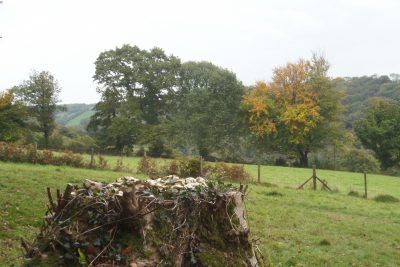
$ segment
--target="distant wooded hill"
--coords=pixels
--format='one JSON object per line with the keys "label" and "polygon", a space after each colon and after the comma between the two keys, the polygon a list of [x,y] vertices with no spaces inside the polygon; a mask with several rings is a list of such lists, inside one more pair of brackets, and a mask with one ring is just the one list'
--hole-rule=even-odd
{"label": "distant wooded hill", "polygon": [[86,127],[89,122],[90,118],[94,113],[93,108],[95,104],[66,104],[66,111],[62,112],[57,112],[56,115],[56,122],[61,125],[66,126],[74,127],[80,129],[86,129]]}
{"label": "distant wooded hill", "polygon": [[[389,76],[384,75],[382,76],[372,75],[374,76],[350,77],[342,78],[338,79],[338,85],[341,90],[344,90],[343,104],[345,105],[346,110],[344,114],[346,128],[351,128],[356,120],[362,118],[370,100],[377,97],[385,99],[400,104],[400,74],[392,74]],[[74,127],[85,130],[90,118],[94,113],[93,109],[95,104],[66,104],[67,111],[63,112],[58,112],[56,115],[56,122],[61,125]]]}
{"label": "distant wooded hill", "polygon": [[389,76],[379,76],[375,75],[371,76],[353,77],[347,77],[339,80],[339,88],[344,89],[345,94],[343,100],[346,110],[344,114],[345,118],[345,124],[346,128],[352,128],[355,121],[363,117],[363,115],[368,106],[369,101],[374,98],[380,98],[400,104],[400,74],[392,74]]}

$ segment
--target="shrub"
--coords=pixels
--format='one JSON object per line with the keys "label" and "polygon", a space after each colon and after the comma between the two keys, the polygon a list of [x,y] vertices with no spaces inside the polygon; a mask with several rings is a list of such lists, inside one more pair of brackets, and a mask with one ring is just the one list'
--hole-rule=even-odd
{"label": "shrub", "polygon": [[106,159],[102,156],[99,153],[98,157],[98,161],[97,165],[95,161],[95,167],[101,169],[106,169],[108,167],[108,163]]}
{"label": "shrub", "polygon": [[159,174],[159,173],[156,162],[152,159],[146,156],[145,156],[143,157],[142,157],[137,168],[137,172],[140,173],[142,173],[150,176],[153,177]]}
{"label": "shrub", "polygon": [[215,166],[209,169],[207,176],[208,177],[212,179],[223,180],[228,179],[226,180],[239,181],[246,181],[251,179],[251,178],[250,174],[245,171],[244,166],[244,165],[235,164],[217,163]]}
{"label": "shrub", "polygon": [[63,165],[59,163],[57,164],[57,160],[54,159],[52,151],[48,150],[44,150],[40,151],[37,151],[37,163],[45,165],[61,165]]}
{"label": "shrub", "polygon": [[166,175],[178,175],[179,177],[179,165],[178,161],[174,160],[169,163],[163,166],[161,172]]}
{"label": "shrub", "polygon": [[[57,165],[55,166],[65,165],[73,167],[81,167],[79,168],[91,167],[90,163],[86,162],[81,154],[77,154],[72,152],[73,151],[66,150],[59,154],[55,154],[50,150],[36,150],[34,146],[30,145],[19,145],[10,143],[0,142],[0,160],[3,161],[19,162],[24,163],[36,163],[46,165]],[[100,157],[99,160],[99,164],[95,167],[103,169],[107,168],[107,163],[105,159]]]}
{"label": "shrub", "polygon": [[114,168],[112,169],[115,171],[123,171],[128,172],[132,170],[127,166],[126,167],[123,163],[123,159],[122,157],[118,159]]}
{"label": "shrub", "polygon": [[[198,157],[183,157],[185,158],[180,158],[178,161],[178,176],[183,177],[194,177],[201,176],[201,167],[200,158]],[[203,167],[205,167],[204,164]]]}
{"label": "shrub", "polygon": [[347,151],[344,157],[342,165],[348,170],[350,171],[359,172],[366,172],[375,173],[379,172],[380,168],[380,165],[378,160],[372,155],[365,150],[361,149],[352,149],[348,151]]}
{"label": "shrub", "polygon": [[[74,167],[81,167],[85,165],[82,155],[73,153],[73,152],[69,150],[65,150],[65,152],[64,150],[59,158],[58,156],[58,161],[59,159],[60,163],[59,165],[63,165],[63,164]],[[55,164],[57,165],[59,164]]]}

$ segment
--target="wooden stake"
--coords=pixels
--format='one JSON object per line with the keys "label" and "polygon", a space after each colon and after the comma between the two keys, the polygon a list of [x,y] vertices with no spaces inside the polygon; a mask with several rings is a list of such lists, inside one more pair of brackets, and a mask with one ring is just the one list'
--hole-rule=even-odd
{"label": "wooden stake", "polygon": [[313,170],[313,177],[312,175],[313,183],[313,190],[316,190],[317,186],[316,180],[317,180],[316,170],[316,166],[315,164],[312,166]]}
{"label": "wooden stake", "polygon": [[326,182],[317,177],[316,172],[316,166],[315,164],[311,167],[313,168],[313,172],[312,176],[308,179],[296,189],[303,189],[304,185],[308,183],[311,179],[313,183],[313,190],[316,190],[317,188],[317,180],[321,183],[323,187],[331,191],[332,191],[329,187]]}
{"label": "wooden stake", "polygon": [[367,176],[365,171],[364,174],[364,178],[365,192],[364,197],[367,198],[368,198],[367,195]]}
{"label": "wooden stake", "polygon": [[51,192],[51,191],[50,187],[47,187],[47,193],[50,205],[51,208],[53,212],[56,210],[56,206],[55,206]]}
{"label": "wooden stake", "polygon": [[61,192],[59,188],[58,187],[56,191],[57,199],[57,206],[60,206],[61,204],[62,197]]}
{"label": "wooden stake", "polygon": [[200,176],[203,176],[203,159],[201,155],[200,158]]}
{"label": "wooden stake", "polygon": [[259,184],[261,181],[260,177],[261,175],[261,169],[260,164],[257,165],[258,171],[258,175],[257,178],[258,176],[257,180]]}
{"label": "wooden stake", "polygon": [[90,168],[93,168],[94,166],[94,148],[91,148],[91,155]]}
{"label": "wooden stake", "polygon": [[37,162],[37,142],[34,142],[34,164],[38,163]]}
{"label": "wooden stake", "polygon": [[59,205],[58,210],[60,210],[64,208],[67,203],[68,198],[69,198],[73,188],[73,185],[69,183],[68,183],[63,195],[62,196],[60,206]]}

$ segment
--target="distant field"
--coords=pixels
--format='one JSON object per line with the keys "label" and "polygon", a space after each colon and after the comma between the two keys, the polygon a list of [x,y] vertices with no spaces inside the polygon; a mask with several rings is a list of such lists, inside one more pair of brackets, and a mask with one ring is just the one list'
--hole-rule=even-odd
{"label": "distant field", "polygon": [[94,114],[93,108],[95,104],[67,104],[65,105],[66,109],[65,111],[60,111],[56,112],[55,117],[56,123],[62,125],[66,126],[79,127],[77,128],[83,127],[83,128],[87,125],[82,125],[82,122],[88,122],[89,117]]}
{"label": "distant field", "polygon": [[80,126],[80,123],[84,120],[88,119],[96,112],[89,110],[91,111],[85,111],[85,112],[80,114],[67,122],[65,125],[68,126]]}
{"label": "distant field", "polygon": [[[400,203],[381,203],[371,200],[347,196],[340,193],[330,193],[322,191],[298,190],[281,187],[269,187],[257,185],[250,185],[246,203],[251,231],[259,239],[260,249],[275,266],[400,266]],[[58,187],[63,188],[67,182],[80,183],[85,177],[102,181],[112,181],[121,176],[133,174],[106,171],[100,171],[63,167],[7,163],[0,162],[0,265],[4,264],[21,263],[19,244],[19,237],[32,239],[39,229],[47,202],[45,188],[49,186],[54,189]],[[297,183],[310,175],[310,170],[273,167],[263,167],[263,181],[272,182]],[[334,181],[342,181],[345,188],[347,180],[358,180],[359,174],[325,171],[320,171],[321,176],[325,176]],[[398,178],[382,176],[371,176],[371,180],[382,182],[389,181],[390,186],[383,188],[395,194],[400,189],[400,182]],[[245,166],[252,172],[256,171],[256,166]],[[137,178],[143,178],[143,175],[134,174]]]}

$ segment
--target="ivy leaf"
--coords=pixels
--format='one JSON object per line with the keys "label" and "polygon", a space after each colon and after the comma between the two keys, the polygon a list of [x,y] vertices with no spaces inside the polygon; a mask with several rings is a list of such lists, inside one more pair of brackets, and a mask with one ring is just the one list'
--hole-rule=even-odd
{"label": "ivy leaf", "polygon": [[87,266],[87,262],[85,254],[78,248],[79,260],[79,264],[83,266]]}

